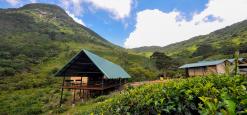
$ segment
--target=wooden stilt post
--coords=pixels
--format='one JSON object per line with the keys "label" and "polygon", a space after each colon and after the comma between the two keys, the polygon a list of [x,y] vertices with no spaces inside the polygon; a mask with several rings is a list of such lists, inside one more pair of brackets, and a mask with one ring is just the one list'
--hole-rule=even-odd
{"label": "wooden stilt post", "polygon": [[102,87],[101,94],[102,95],[103,95],[104,85],[104,75],[102,78],[101,89]]}
{"label": "wooden stilt post", "polygon": [[63,89],[65,79],[65,75],[63,79],[61,94],[60,101],[60,106],[61,108],[62,100],[63,93],[64,87]]}
{"label": "wooden stilt post", "polygon": [[103,90],[104,82],[104,78],[102,76],[101,87]]}
{"label": "wooden stilt post", "polygon": [[81,100],[82,96],[81,92],[82,86],[82,77],[81,77],[80,90],[80,94],[79,95]]}
{"label": "wooden stilt post", "polygon": [[85,97],[84,92],[84,88],[82,91],[82,95],[84,99]]}
{"label": "wooden stilt post", "polygon": [[120,79],[120,87],[121,85],[121,77]]}
{"label": "wooden stilt post", "polygon": [[75,100],[76,88],[74,88],[74,93],[73,100],[73,104],[75,104]]}

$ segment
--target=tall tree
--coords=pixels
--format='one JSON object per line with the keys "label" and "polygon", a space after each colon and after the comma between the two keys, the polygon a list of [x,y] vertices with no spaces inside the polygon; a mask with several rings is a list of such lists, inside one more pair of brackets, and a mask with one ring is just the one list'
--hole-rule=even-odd
{"label": "tall tree", "polygon": [[241,43],[239,46],[239,52],[242,53],[247,53],[247,44],[246,46],[247,43]]}
{"label": "tall tree", "polygon": [[172,58],[168,56],[163,53],[159,52],[154,52],[150,57],[151,61],[153,61],[153,64],[154,62],[156,68],[159,70],[165,70],[169,69],[172,65]]}
{"label": "tall tree", "polygon": [[195,56],[202,56],[206,58],[207,57],[213,54],[214,50],[215,49],[211,46],[213,45],[207,44],[203,44],[199,45],[197,49],[192,55]]}

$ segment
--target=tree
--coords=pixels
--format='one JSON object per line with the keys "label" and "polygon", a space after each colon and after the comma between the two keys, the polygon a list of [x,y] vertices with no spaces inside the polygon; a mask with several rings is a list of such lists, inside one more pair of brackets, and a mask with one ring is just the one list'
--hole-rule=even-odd
{"label": "tree", "polygon": [[247,53],[247,44],[246,46],[247,43],[241,43],[239,46],[239,52],[242,53]]}
{"label": "tree", "polygon": [[235,44],[229,41],[225,41],[227,42],[221,43],[224,45],[220,48],[220,52],[226,55],[230,55],[235,53],[234,52],[238,49],[238,46]]}
{"label": "tree", "polygon": [[172,62],[173,64],[172,59],[172,58],[168,56],[163,53],[159,52],[154,52],[150,57],[151,60],[154,64],[157,69],[163,71],[163,70],[167,70],[172,67]]}
{"label": "tree", "polygon": [[209,44],[200,44],[202,45],[198,46],[197,50],[191,55],[194,56],[202,56],[206,58],[207,57],[213,54],[214,50],[214,48]]}

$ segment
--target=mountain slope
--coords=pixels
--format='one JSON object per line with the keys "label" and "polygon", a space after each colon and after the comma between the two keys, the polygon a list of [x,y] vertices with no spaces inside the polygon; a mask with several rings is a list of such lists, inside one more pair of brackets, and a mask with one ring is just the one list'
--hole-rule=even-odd
{"label": "mountain slope", "polygon": [[[53,77],[53,75],[57,70],[61,68],[77,53],[84,48],[93,52],[124,67],[132,76],[132,80],[153,79],[157,75],[147,68],[148,59],[140,55],[137,55],[111,43],[106,40],[91,30],[74,22],[72,18],[68,16],[64,10],[57,6],[46,4],[29,4],[20,8],[14,9],[0,9],[0,16],[0,28],[0,105],[0,114],[40,114],[42,113],[53,114],[64,111],[66,107],[70,102],[64,104],[65,108],[58,108],[60,91],[61,79]],[[71,100],[71,94],[67,92],[64,100]]]}
{"label": "mountain slope", "polygon": [[112,44],[94,32],[87,28],[74,22],[72,18],[68,16],[64,10],[57,6],[45,4],[29,4],[17,9],[4,9],[0,10],[0,25],[4,25],[0,27],[0,40],[2,41],[0,44],[0,76],[6,76],[13,75],[17,72],[26,71],[30,69],[28,66],[39,63],[47,58],[52,57],[60,53],[65,47],[59,43],[70,42],[76,42],[86,44],[96,44],[103,47],[110,48],[121,48]]}
{"label": "mountain slope", "polygon": [[247,20],[240,22],[224,28],[213,32],[207,35],[204,35],[191,38],[191,39],[176,43],[163,47],[154,46],[148,47],[135,48],[132,50],[139,52],[150,52],[159,51],[164,52],[172,56],[177,57],[190,58],[197,57],[193,55],[197,50],[199,46],[206,44],[212,46],[212,48],[216,53],[211,55],[213,56],[220,55],[226,55],[231,53],[233,53],[226,50],[228,50],[241,48],[246,49],[243,45],[247,43]]}
{"label": "mountain slope", "polygon": [[[68,39],[67,37],[72,34],[78,34],[78,36],[83,38],[83,40],[89,39],[88,40],[92,39],[97,41],[99,42],[103,42],[111,44],[111,43],[104,39],[96,33],[85,27],[73,21],[73,19],[67,15],[65,11],[61,8],[57,6],[53,5],[45,4],[36,3],[38,4],[29,4],[17,9],[9,9],[5,10],[5,9],[0,10],[1,14],[1,24],[5,25],[6,26],[1,26],[1,35],[5,35],[9,33],[10,32],[19,32],[17,33],[26,32],[38,32],[42,34],[55,34],[53,35],[48,36],[55,39]],[[70,39],[77,39],[76,36],[75,37],[69,38]]]}

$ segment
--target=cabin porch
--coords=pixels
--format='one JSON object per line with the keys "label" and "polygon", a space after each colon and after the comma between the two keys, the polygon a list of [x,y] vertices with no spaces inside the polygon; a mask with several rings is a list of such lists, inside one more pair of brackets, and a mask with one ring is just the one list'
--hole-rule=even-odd
{"label": "cabin porch", "polygon": [[63,81],[65,82],[63,86],[62,87],[62,88],[69,89],[75,89],[90,90],[104,90],[112,87],[116,87],[124,84],[126,80],[124,78],[123,80],[119,79],[117,80],[103,80],[101,83],[100,81],[94,82],[89,83],[91,84],[84,83],[80,80],[72,81],[74,80],[67,80]]}
{"label": "cabin porch", "polygon": [[60,104],[61,106],[62,102],[63,94],[65,89],[69,90],[73,95],[73,103],[75,103],[75,100],[79,97],[80,99],[97,96],[104,94],[106,94],[109,92],[119,88],[119,87],[125,83],[126,83],[126,79],[130,78],[130,77],[127,72],[123,71],[125,70],[118,65],[117,65],[86,50],[83,50],[80,52],[74,57],[60,70],[54,75],[58,77],[63,77],[63,80],[61,88],[62,89],[61,93]]}
{"label": "cabin porch", "polygon": [[[126,83],[126,79],[118,78],[120,79],[109,79],[102,77],[64,77],[64,79],[62,85],[61,100],[62,102],[62,97],[65,89],[66,89],[72,93],[73,97],[73,103],[74,103],[79,99],[84,100],[89,98],[109,93],[109,92],[117,89]],[[60,103],[62,103],[61,101]]]}

